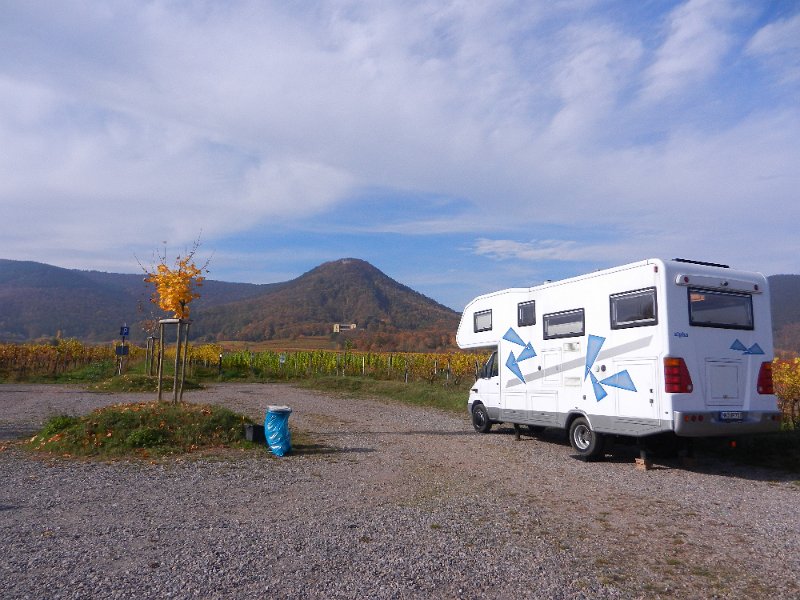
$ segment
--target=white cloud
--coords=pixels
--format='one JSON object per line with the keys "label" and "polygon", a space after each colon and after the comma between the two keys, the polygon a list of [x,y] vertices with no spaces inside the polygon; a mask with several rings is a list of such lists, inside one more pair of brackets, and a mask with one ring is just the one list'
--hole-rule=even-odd
{"label": "white cloud", "polygon": [[[712,87],[716,74],[736,74],[731,49],[747,43],[738,27],[751,13],[734,2],[692,0],[667,13],[663,40],[651,56],[650,29],[665,17],[653,8],[642,23],[624,23],[600,2],[320,2],[312,4],[275,2],[79,4],[61,11],[14,2],[0,25],[0,147],[14,149],[0,160],[0,233],[7,256],[52,260],[53,256],[99,261],[123,248],[147,248],[164,239],[177,246],[192,241],[201,229],[208,241],[269,226],[286,227],[344,206],[358,212],[364,189],[391,190],[410,197],[459,199],[461,210],[421,211],[409,200],[407,213],[358,223],[357,230],[408,234],[462,232],[486,238],[475,250],[498,259],[636,259],[682,245],[700,249],[711,239],[727,248],[722,254],[740,251],[738,243],[723,238],[745,238],[754,227],[775,231],[799,218],[797,203],[800,121],[788,102],[736,109],[736,97]],[[749,41],[748,53],[771,61],[796,56],[796,17],[765,26]],[[725,102],[726,119],[704,122],[694,104],[685,109],[660,101],[685,94]],[[525,242],[535,230],[545,240],[552,225],[604,233],[579,242]],[[751,210],[758,198],[781,211]],[[773,240],[756,253],[778,256]],[[627,234],[645,228],[651,235]]]}
{"label": "white cloud", "polygon": [[778,72],[780,79],[786,83],[793,83],[800,80],[800,13],[792,17],[765,25],[754,35],[747,45],[746,50],[748,54],[764,59],[771,68]]}
{"label": "white cloud", "polygon": [[627,245],[618,243],[604,244],[581,243],[574,240],[535,240],[527,242],[519,242],[514,240],[479,238],[475,243],[473,250],[476,255],[483,256],[498,260],[526,261],[593,262],[603,262],[607,261],[616,262],[628,260],[625,256],[629,255],[633,244]]}
{"label": "white cloud", "polygon": [[561,100],[562,105],[551,121],[549,134],[556,143],[581,144],[607,118],[612,114],[621,91],[629,85],[642,50],[640,41],[629,37],[609,25],[591,23],[585,25],[570,27],[563,32],[563,40],[559,53],[561,57],[553,70],[553,88]]}
{"label": "white cloud", "polygon": [[719,70],[722,61],[734,41],[729,29],[737,17],[741,15],[741,8],[729,0],[689,0],[673,10],[669,17],[669,27],[666,38],[656,53],[655,62],[648,67],[644,74],[643,98],[648,101],[658,101],[678,94],[690,87],[702,84]]}
{"label": "white cloud", "polygon": [[263,163],[245,175],[245,196],[249,213],[255,215],[261,214],[261,218],[278,217],[282,220],[295,220],[318,212],[343,197],[353,184],[352,177],[347,173],[319,163],[314,164],[299,161],[285,163],[269,162]]}

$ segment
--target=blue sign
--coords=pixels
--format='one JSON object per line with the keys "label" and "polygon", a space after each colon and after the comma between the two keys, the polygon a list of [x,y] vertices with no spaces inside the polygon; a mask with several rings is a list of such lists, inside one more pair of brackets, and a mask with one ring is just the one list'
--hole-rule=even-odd
{"label": "blue sign", "polygon": [[129,327],[127,326],[122,326],[120,329],[120,336],[126,337],[124,336],[129,336]]}

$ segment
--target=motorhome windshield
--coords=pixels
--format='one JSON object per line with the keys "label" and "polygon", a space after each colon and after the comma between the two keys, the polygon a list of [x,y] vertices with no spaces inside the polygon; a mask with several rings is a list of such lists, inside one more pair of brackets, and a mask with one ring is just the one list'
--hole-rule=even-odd
{"label": "motorhome windshield", "polygon": [[752,296],[748,294],[688,288],[690,324],[694,326],[753,330],[753,317]]}

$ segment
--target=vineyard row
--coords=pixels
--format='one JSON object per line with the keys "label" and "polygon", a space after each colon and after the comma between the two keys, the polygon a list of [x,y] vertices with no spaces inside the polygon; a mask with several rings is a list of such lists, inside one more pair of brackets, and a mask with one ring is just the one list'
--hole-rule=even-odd
{"label": "vineyard row", "polygon": [[[443,381],[457,384],[474,379],[488,355],[463,352],[439,353],[401,353],[316,350],[278,352],[274,351],[250,352],[245,350],[226,352],[217,344],[190,345],[188,354],[190,369],[198,367],[262,378],[286,378],[328,375],[365,376],[382,379],[412,381]],[[27,377],[58,375],[100,362],[117,360],[116,347],[111,345],[101,346],[86,345],[74,340],[59,340],[57,344],[0,344],[0,381],[4,378],[23,379]],[[783,414],[792,423],[800,423],[800,357],[789,360],[776,359],[772,365],[775,388]],[[126,360],[132,363],[143,362],[146,357],[145,349],[131,345]],[[167,365],[174,361],[175,353],[174,345],[165,350],[165,361]]]}

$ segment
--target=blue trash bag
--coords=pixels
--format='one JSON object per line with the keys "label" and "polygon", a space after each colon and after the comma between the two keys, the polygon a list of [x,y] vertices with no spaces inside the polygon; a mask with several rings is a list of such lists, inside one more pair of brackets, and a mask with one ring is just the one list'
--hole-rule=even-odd
{"label": "blue trash bag", "polygon": [[292,411],[288,406],[269,406],[265,418],[264,430],[267,444],[274,455],[281,457],[291,451],[291,438],[288,423],[289,416]]}

